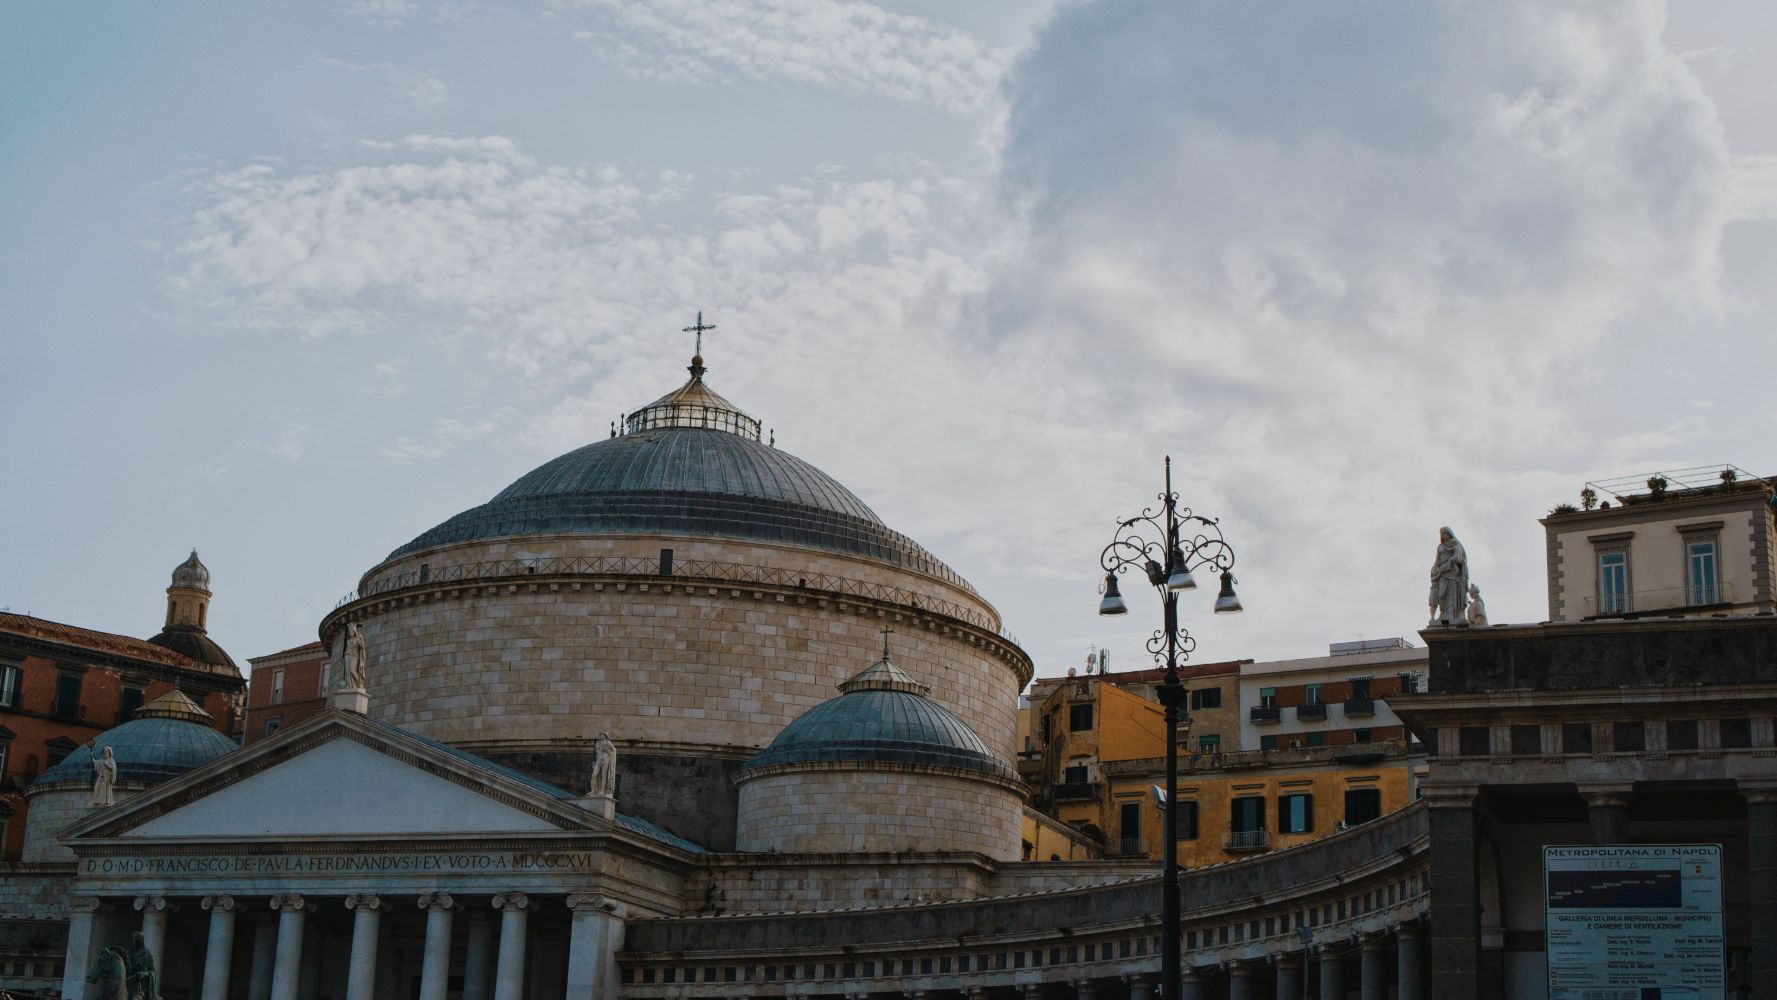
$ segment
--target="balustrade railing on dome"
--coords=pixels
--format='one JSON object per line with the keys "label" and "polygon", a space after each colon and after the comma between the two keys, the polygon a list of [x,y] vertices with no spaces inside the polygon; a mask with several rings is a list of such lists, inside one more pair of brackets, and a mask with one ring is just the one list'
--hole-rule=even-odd
{"label": "balustrade railing on dome", "polygon": [[473,562],[439,567],[423,564],[415,571],[378,577],[369,587],[352,591],[335,603],[334,611],[354,602],[417,587],[480,583],[562,575],[629,577],[647,576],[685,584],[710,582],[747,583],[831,593],[901,605],[916,613],[923,612],[959,620],[999,636],[1014,645],[1020,645],[1014,634],[975,609],[907,589],[826,574],[801,572],[781,568],[703,560],[671,560],[664,574],[658,558],[613,556],[609,557],[557,557]]}

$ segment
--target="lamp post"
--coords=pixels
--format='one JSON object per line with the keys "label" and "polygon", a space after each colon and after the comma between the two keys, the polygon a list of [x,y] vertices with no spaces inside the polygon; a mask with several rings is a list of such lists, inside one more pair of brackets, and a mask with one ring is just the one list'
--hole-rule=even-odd
{"label": "lamp post", "polygon": [[1149,638],[1146,645],[1155,660],[1165,664],[1165,676],[1157,694],[1164,709],[1166,735],[1166,791],[1162,869],[1162,1000],[1181,1000],[1181,919],[1177,858],[1178,820],[1177,797],[1178,754],[1177,739],[1186,692],[1178,671],[1196,644],[1187,630],[1178,624],[1178,594],[1197,588],[1192,571],[1207,567],[1219,573],[1221,586],[1213,608],[1215,613],[1237,613],[1243,609],[1233,589],[1234,550],[1223,540],[1218,522],[1180,507],[1171,483],[1171,461],[1167,455],[1160,511],[1145,507],[1141,514],[1121,521],[1112,542],[1101,553],[1101,565],[1105,572],[1099,614],[1116,617],[1129,611],[1118,589],[1118,575],[1132,567],[1139,569],[1163,600],[1163,627]]}

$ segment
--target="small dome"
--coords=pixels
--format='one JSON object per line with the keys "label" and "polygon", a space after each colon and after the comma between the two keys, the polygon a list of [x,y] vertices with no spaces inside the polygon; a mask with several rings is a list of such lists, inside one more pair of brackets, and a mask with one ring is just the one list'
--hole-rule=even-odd
{"label": "small dome", "polygon": [[35,780],[34,785],[67,782],[91,783],[93,779],[92,755],[109,746],[118,765],[119,784],[156,784],[172,779],[238,749],[235,743],[210,725],[211,716],[176,689],[140,707],[132,720],[95,737],[96,748],[83,745]]}
{"label": "small dome", "polygon": [[146,641],[181,654],[201,665],[214,668],[211,672],[239,675],[239,669],[230,656],[198,626],[177,625],[168,627]]}
{"label": "small dome", "polygon": [[841,685],[842,695],[814,707],[785,727],[766,749],[742,767],[743,772],[773,765],[816,762],[886,762],[950,766],[1016,780],[1011,768],[998,758],[969,726],[949,710],[925,696],[929,689],[891,663],[886,651],[882,659]]}
{"label": "small dome", "polygon": [[172,572],[171,587],[209,591],[209,572],[199,558],[194,548],[189,557]]}

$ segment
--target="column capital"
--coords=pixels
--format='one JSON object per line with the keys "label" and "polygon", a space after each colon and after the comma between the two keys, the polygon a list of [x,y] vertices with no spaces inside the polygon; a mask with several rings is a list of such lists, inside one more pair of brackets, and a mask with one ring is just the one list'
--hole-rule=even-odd
{"label": "column capital", "polygon": [[491,904],[495,909],[521,911],[531,907],[531,900],[529,896],[521,892],[498,893],[492,897]]}
{"label": "column capital", "polygon": [[1479,793],[1479,785],[1470,783],[1446,784],[1427,782],[1421,785],[1422,797],[1430,809],[1468,809],[1474,807]]}
{"label": "column capital", "polygon": [[1633,782],[1582,782],[1576,784],[1577,790],[1589,806],[1627,806],[1634,787]]}
{"label": "column capital", "polygon": [[1293,951],[1270,954],[1271,963],[1280,968],[1292,968],[1298,965],[1301,960],[1299,954]]}
{"label": "column capital", "polygon": [[988,987],[978,985],[971,985],[966,988],[966,995],[972,1000],[984,1000],[988,992]]}
{"label": "column capital", "polygon": [[1393,932],[1399,940],[1414,940],[1424,937],[1424,928],[1416,923],[1400,923],[1393,928]]}
{"label": "column capital", "polygon": [[236,898],[230,895],[222,894],[202,896],[200,905],[205,910],[224,912],[232,912],[238,909],[242,908]]}
{"label": "column capital", "polygon": [[374,911],[387,909],[387,904],[380,896],[373,894],[354,894],[344,897],[344,906],[351,910]]}
{"label": "column capital", "polygon": [[134,898],[134,908],[145,913],[152,912],[176,912],[179,907],[163,896],[142,896]]}
{"label": "column capital", "polygon": [[623,904],[601,893],[571,893],[566,898],[566,904],[569,909],[575,911],[603,911],[620,917],[623,916]]}
{"label": "column capital", "polygon": [[1195,968],[1188,964],[1181,964],[1180,973],[1180,977],[1181,983],[1190,983],[1198,981],[1199,976]]}
{"label": "column capital", "polygon": [[1343,945],[1329,941],[1318,946],[1316,950],[1317,954],[1323,959],[1336,959],[1341,957],[1344,949]]}
{"label": "column capital", "polygon": [[1043,984],[1040,982],[1027,982],[1020,985],[1023,996],[1036,1000],[1041,997],[1043,990]]}
{"label": "column capital", "polygon": [[419,895],[417,903],[419,909],[430,911],[436,910],[443,911],[448,911],[456,905],[454,898],[449,893],[426,893]]}
{"label": "column capital", "polygon": [[1365,934],[1360,941],[1361,950],[1369,952],[1380,952],[1389,947],[1391,943],[1385,933]]}
{"label": "column capital", "polygon": [[1146,972],[1139,973],[1128,973],[1123,976],[1125,983],[1133,987],[1140,986],[1152,987],[1158,982],[1158,973]]}
{"label": "column capital", "polygon": [[1228,964],[1228,973],[1231,978],[1241,978],[1250,977],[1252,971],[1248,961],[1244,959],[1233,959]]}
{"label": "column capital", "polygon": [[98,896],[71,896],[68,901],[70,909],[74,912],[94,914],[106,912],[110,912],[114,907]]}
{"label": "column capital", "polygon": [[283,912],[294,912],[299,913],[307,908],[311,908],[307,900],[300,894],[283,894],[270,897],[269,905],[271,909]]}

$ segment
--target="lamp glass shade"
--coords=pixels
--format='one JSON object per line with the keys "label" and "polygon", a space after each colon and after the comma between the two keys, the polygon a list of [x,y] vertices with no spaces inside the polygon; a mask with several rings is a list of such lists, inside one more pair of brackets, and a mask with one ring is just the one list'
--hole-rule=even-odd
{"label": "lamp glass shade", "polygon": [[1169,591],[1180,592],[1196,589],[1197,585],[1186,563],[1181,550],[1175,546],[1171,554],[1171,562],[1175,568],[1165,582],[1165,586]]}
{"label": "lamp glass shade", "polygon": [[1103,597],[1099,606],[1099,615],[1104,616],[1116,616],[1126,614],[1128,609],[1120,594],[1116,578],[1114,573],[1107,573],[1103,590]]}
{"label": "lamp glass shade", "polygon": [[1225,571],[1221,575],[1221,588],[1213,608],[1214,613],[1219,614],[1240,613],[1243,609],[1241,603],[1233,587],[1233,578],[1231,572]]}

